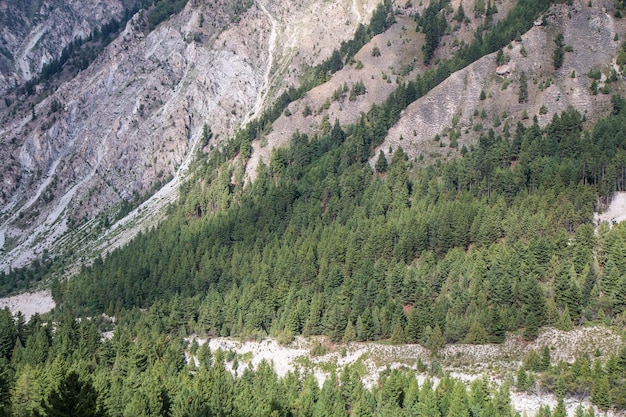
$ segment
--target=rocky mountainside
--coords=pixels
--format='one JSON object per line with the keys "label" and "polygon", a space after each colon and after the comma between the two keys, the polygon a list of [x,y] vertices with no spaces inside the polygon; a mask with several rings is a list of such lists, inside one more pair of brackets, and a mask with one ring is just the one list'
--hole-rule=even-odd
{"label": "rocky mountainside", "polygon": [[[40,96],[28,106],[19,103],[2,110],[0,132],[2,152],[3,179],[1,187],[2,221],[0,240],[4,250],[3,267],[21,266],[53,246],[64,235],[87,223],[96,234],[115,221],[118,211],[108,212],[114,207],[149,196],[172,178],[201,136],[205,124],[211,128],[216,141],[224,138],[243,122],[257,115],[269,98],[286,87],[285,79],[296,83],[304,65],[315,65],[352,36],[359,22],[366,20],[375,6],[375,1],[350,1],[314,4],[302,2],[189,2],[183,11],[148,33],[142,23],[142,12],[133,17],[119,35],[90,66],[46,97]],[[326,32],[320,24],[322,20],[333,24],[336,30]]]}
{"label": "rocky mountainside", "polygon": [[[464,69],[455,73],[426,95],[409,106],[396,124],[389,131],[384,143],[379,146],[372,160],[372,168],[380,150],[392,151],[400,147],[417,161],[445,160],[459,155],[464,144],[467,148],[492,127],[497,134],[513,128],[519,120],[527,126],[533,123],[533,116],[537,116],[539,125],[544,126],[557,114],[571,107],[593,121],[610,112],[610,94],[622,91],[621,77],[611,82],[611,75],[620,71],[615,59],[621,48],[625,27],[621,20],[613,16],[612,2],[593,2],[575,1],[570,4],[555,4],[538,24],[509,45],[505,54],[507,74],[498,75],[497,53],[486,56]],[[383,102],[399,83],[427,70],[421,63],[424,35],[407,29],[415,27],[411,15],[424,10],[420,7],[396,16],[397,22],[391,29],[375,38],[354,57],[363,64],[347,66],[329,81],[313,90],[302,99],[289,105],[290,112],[277,120],[266,140],[269,144],[286,147],[295,127],[302,132],[312,134],[322,131],[328,121],[339,120],[342,125],[356,122],[373,104]],[[470,43],[479,20],[469,20],[443,36],[437,55],[438,59],[450,58],[463,42]],[[361,79],[365,84],[367,92],[353,101],[342,98],[333,100],[333,93],[346,83],[349,88]],[[258,141],[246,170],[252,178],[259,161],[268,162],[273,147]],[[554,69],[553,58],[556,37],[563,34],[566,51],[563,64],[559,69]],[[496,21],[505,17],[513,2],[497,1]],[[593,80],[588,74],[600,74],[595,92],[591,87]],[[520,89],[524,82],[528,98],[520,101]],[[302,112],[307,106],[318,111],[306,116]],[[450,146],[451,132],[455,132],[457,145]],[[370,51],[378,46],[382,55],[375,57]],[[474,2],[463,2],[467,10],[472,10]],[[461,2],[454,2],[452,7],[456,10]],[[605,94],[597,93],[605,86]],[[448,18],[454,23],[451,12]]]}
{"label": "rocky mountainside", "polygon": [[86,1],[34,0],[7,0],[0,3],[0,94],[4,95],[10,89],[20,85],[38,75],[45,64],[59,58],[64,48],[77,38],[86,38],[96,29],[113,19],[119,19],[131,2],[127,0],[90,0]]}
{"label": "rocky mountainside", "polygon": [[[145,21],[149,9],[138,12],[88,67],[73,76],[55,80],[54,89],[39,85],[31,96],[13,92],[10,100],[0,104],[0,162],[3,171],[0,186],[0,264],[5,268],[23,266],[45,253],[84,256],[87,246],[96,255],[117,246],[158,220],[175,196],[187,168],[197,151],[207,152],[227,140],[238,127],[260,115],[284,90],[301,84],[309,68],[327,59],[343,42],[352,39],[360,23],[367,23],[378,1],[370,0],[313,1],[217,1],[211,3],[195,0],[150,31]],[[620,92],[622,85],[617,59],[625,33],[623,22],[615,17],[612,1],[574,2],[553,5],[542,21],[505,48],[503,56],[489,55],[458,72],[403,111],[400,121],[390,129],[381,151],[403,147],[416,162],[454,157],[490,128],[502,133],[520,121],[528,126],[536,115],[540,125],[545,125],[554,114],[572,106],[592,121],[610,112],[610,93]],[[245,176],[253,181],[259,163],[268,164],[272,149],[286,145],[293,131],[313,134],[327,130],[335,119],[343,125],[357,121],[372,105],[383,101],[402,83],[431,68],[423,63],[424,34],[416,31],[415,15],[424,12],[428,4],[399,1],[394,4],[396,23],[388,30],[370,40],[344,68],[288,106],[287,110],[252,145],[252,155],[245,168]],[[84,36],[103,23],[122,14],[131,3],[95,1],[55,8],[53,2],[31,2],[27,6],[3,2],[1,19],[16,23],[2,26],[2,85],[5,90],[30,78],[76,36]],[[432,58],[437,62],[452,57],[483,22],[477,1],[453,1],[444,13],[449,26]],[[514,1],[496,0],[490,18],[495,22],[504,18]],[[564,60],[558,71],[552,61],[557,38],[563,34]],[[495,74],[501,60],[509,65],[507,74]],[[457,21],[455,14],[462,3],[467,18]],[[349,91],[361,82],[365,90],[351,97]],[[520,90],[526,89],[526,99],[520,99]]]}
{"label": "rocky mountainside", "polygon": [[[545,17],[545,24],[537,25],[510,45],[506,53],[510,72],[498,76],[497,52],[485,57],[463,70],[456,73],[426,96],[409,106],[399,122],[391,129],[380,149],[396,149],[399,145],[413,157],[439,155],[443,158],[458,154],[463,145],[469,146],[476,141],[479,134],[493,128],[497,134],[502,134],[520,121],[529,127],[535,115],[541,127],[548,124],[554,116],[572,107],[592,121],[607,114],[610,108],[610,94],[599,94],[591,88],[593,80],[589,75],[595,71],[599,73],[598,89],[607,86],[606,92],[616,93],[623,91],[621,83],[609,85],[611,73],[620,69],[615,60],[624,37],[624,25],[606,10],[612,7],[612,3],[575,1],[571,4],[556,4]],[[554,69],[553,59],[556,37],[563,34],[566,52],[561,68]],[[526,78],[527,100],[520,100],[521,78]],[[459,133],[456,147],[449,146],[452,129]],[[440,134],[441,142],[434,139]],[[486,94],[481,100],[481,92]]]}

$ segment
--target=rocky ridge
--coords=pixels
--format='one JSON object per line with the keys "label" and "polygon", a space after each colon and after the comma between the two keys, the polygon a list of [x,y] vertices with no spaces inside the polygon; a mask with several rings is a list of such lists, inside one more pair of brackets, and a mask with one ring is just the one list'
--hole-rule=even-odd
{"label": "rocky ridge", "polygon": [[[428,376],[437,384],[439,379],[428,372],[432,359],[429,350],[417,344],[392,345],[368,342],[364,343],[356,342],[335,345],[323,338],[297,338],[289,344],[280,344],[273,338],[249,341],[221,337],[208,339],[191,336],[188,341],[195,339],[199,344],[209,343],[211,351],[221,350],[236,353],[239,369],[246,367],[257,369],[262,361],[270,363],[277,375],[284,377],[289,371],[311,372],[321,385],[332,373],[339,374],[347,366],[359,365],[364,383],[368,388],[376,385],[382,373],[390,369],[414,369],[420,386]],[[574,331],[564,332],[547,327],[533,343],[523,343],[519,336],[510,334],[502,345],[448,345],[440,353],[438,363],[444,371],[457,379],[469,382],[479,378],[487,378],[495,387],[513,376],[523,360],[530,351],[540,352],[545,347],[549,347],[554,365],[560,361],[572,363],[575,357],[585,353],[593,356],[599,351],[603,360],[618,352],[621,346],[621,338],[610,330],[603,328],[582,328]],[[511,390],[511,406],[522,415],[535,416],[542,405],[556,406],[556,395],[546,392],[539,383],[533,393]],[[589,399],[567,397],[565,401],[568,416],[574,416],[576,407],[581,403],[585,408],[591,405]],[[312,355],[314,344],[324,347],[322,355]],[[601,414],[612,417],[621,415],[618,411],[610,410]],[[239,371],[232,369],[233,362],[227,362],[227,367],[237,376]],[[187,354],[187,361],[197,361],[194,356]],[[427,369],[419,370],[418,361]]]}
{"label": "rocky ridge", "polygon": [[[496,75],[496,53],[487,56],[451,76],[427,95],[410,105],[396,124],[389,131],[384,143],[378,148],[384,150],[402,148],[412,157],[438,155],[444,158],[456,155],[463,145],[469,146],[477,140],[478,135],[493,127],[496,134],[503,134],[507,120],[513,132],[518,119],[528,126],[533,123],[533,116],[537,116],[539,125],[543,127],[551,121],[554,114],[573,108],[591,120],[607,115],[610,110],[610,94],[593,94],[590,87],[592,80],[586,75],[594,69],[606,74],[612,69],[621,44],[619,40],[626,36],[624,25],[610,13],[613,3],[574,1],[572,5],[556,4],[545,15],[546,24],[534,27],[506,50],[514,71],[504,76]],[[566,52],[563,66],[556,71],[551,63],[557,33],[563,33],[565,44],[572,46],[572,52]],[[520,77],[522,73],[526,73],[529,101],[519,103]],[[451,126],[461,131],[457,149],[450,148],[447,138]],[[623,90],[623,84],[613,84],[613,94]],[[441,135],[443,145],[432,139],[437,135]],[[487,115],[486,120],[477,114],[484,109]],[[480,100],[481,90],[488,98]],[[497,116],[501,123],[494,123]],[[483,128],[474,129],[479,123]],[[524,111],[529,117],[524,120]],[[545,113],[540,109],[545,105]]]}
{"label": "rocky ridge", "polygon": [[[545,126],[554,116],[570,108],[577,110],[591,122],[610,113],[610,94],[593,94],[591,87],[590,71],[601,71],[602,77],[599,88],[604,86],[612,69],[619,71],[615,60],[626,32],[621,19],[613,17],[614,7],[611,1],[587,2],[580,0],[570,4],[554,4],[538,24],[503,50],[511,72],[497,76],[497,52],[484,57],[453,75],[402,112],[400,120],[390,129],[384,142],[377,148],[371,161],[372,168],[380,150],[393,151],[401,146],[416,163],[426,164],[435,159],[445,160],[459,155],[463,145],[469,147],[491,128],[498,134],[503,134],[508,125],[509,131],[513,131],[518,120],[529,126],[536,114],[540,126]],[[262,162],[268,164],[273,148],[287,146],[294,130],[311,135],[323,132],[337,119],[342,125],[356,122],[373,104],[383,102],[395,88],[396,84],[428,69],[421,63],[423,34],[414,32],[415,24],[411,15],[421,12],[426,4],[412,8],[398,7],[397,23],[389,30],[371,40],[355,57],[356,62],[336,73],[328,82],[313,89],[301,99],[290,104],[287,112],[274,122],[271,132],[253,144],[253,152],[246,168],[248,177],[254,180],[257,166]],[[471,42],[475,28],[482,20],[473,16],[468,23],[459,24],[442,38],[436,59],[449,59],[462,43]],[[350,89],[358,81],[364,82],[367,92],[351,101],[344,97],[335,100],[332,95],[345,84]],[[567,50],[562,68],[555,70],[552,61],[556,36],[562,32]],[[514,2],[504,0],[495,2],[498,11],[493,17],[495,22],[507,15]],[[528,101],[519,102],[520,78],[523,72],[527,79]],[[620,77],[609,85],[611,94],[623,91],[623,82]],[[450,147],[449,135],[452,128],[461,133],[456,147]],[[371,51],[376,47],[380,48],[381,57],[373,57]],[[474,2],[463,2],[465,10],[473,10]],[[412,67],[410,73],[402,73],[408,64]],[[458,9],[459,1],[452,3],[452,10]],[[486,100],[480,100],[481,92],[485,92]],[[313,110],[310,115],[303,111],[307,108]],[[448,20],[452,22],[452,13],[448,13]]]}

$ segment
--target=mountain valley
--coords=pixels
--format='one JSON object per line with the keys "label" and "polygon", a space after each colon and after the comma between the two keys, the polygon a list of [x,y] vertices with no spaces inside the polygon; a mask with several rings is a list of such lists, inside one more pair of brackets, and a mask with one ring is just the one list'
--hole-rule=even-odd
{"label": "mountain valley", "polygon": [[87,403],[80,415],[270,415],[567,416],[622,415],[626,406],[626,227],[621,221],[626,184],[625,3],[618,0],[443,0],[439,1],[319,0],[105,0],[82,2],[33,1],[0,3],[0,166],[0,292],[5,310],[0,310],[0,415],[55,415],[80,397]]}

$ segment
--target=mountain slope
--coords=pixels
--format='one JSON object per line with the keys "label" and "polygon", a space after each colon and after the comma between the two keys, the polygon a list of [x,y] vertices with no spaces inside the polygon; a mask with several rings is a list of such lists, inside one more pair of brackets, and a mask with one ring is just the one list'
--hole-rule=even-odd
{"label": "mountain slope", "polygon": [[79,2],[28,0],[21,1],[7,0],[0,5],[0,94],[4,95],[7,91],[22,84],[38,75],[44,65],[60,57],[63,50],[77,38],[87,38],[94,30],[114,19],[121,19],[125,9],[131,7],[131,1],[117,0],[100,1],[94,0]]}
{"label": "mountain slope", "polygon": [[[219,3],[213,7],[192,2],[178,15],[146,34],[139,14],[130,20],[126,27],[89,68],[58,88],[54,94],[29,106],[13,107],[3,110],[1,131],[4,178],[2,187],[3,221],[0,234],[4,249],[2,266],[21,266],[53,246],[60,236],[105,213],[78,234],[101,232],[99,225],[112,223],[119,216],[115,211],[107,213],[113,206],[139,202],[171,179],[202,133],[205,123],[221,139],[260,110],[269,98],[286,86],[277,80],[297,80],[303,64],[314,65],[324,59],[343,41],[351,37],[359,21],[372,12],[375,2],[346,2],[323,6],[317,17],[338,22],[336,31],[328,32],[313,24],[295,24],[311,14],[316,6],[297,3],[241,3],[250,9],[235,10],[230,2]],[[316,39],[326,47],[320,49],[308,40]]]}
{"label": "mountain slope", "polygon": [[[469,67],[454,74],[427,96],[409,106],[397,124],[391,129],[380,149],[396,148],[400,145],[412,157],[434,153],[443,154],[444,160],[450,150],[455,156],[463,145],[469,146],[477,140],[477,136],[491,128],[502,134],[506,124],[511,128],[520,120],[527,125],[531,125],[533,116],[538,116],[539,126],[545,126],[554,116],[572,107],[592,121],[610,113],[610,95],[593,93],[590,87],[593,80],[587,74],[597,70],[604,74],[605,81],[614,67],[619,70],[614,61],[621,46],[620,40],[626,36],[623,24],[606,11],[612,4],[599,2],[591,5],[581,1],[570,4],[555,4],[546,15],[546,24],[534,27],[505,50],[512,72],[503,76],[497,75],[497,52],[485,57]],[[563,65],[556,71],[552,62],[557,34],[564,34],[564,43],[572,47],[573,52],[566,52]],[[522,103],[519,99],[520,79],[522,72],[527,80],[528,99]],[[449,148],[449,134],[452,127],[459,130],[458,148]],[[622,93],[623,85],[619,83],[608,87],[612,93]],[[445,146],[442,150],[440,144],[432,139],[441,134]],[[482,91],[488,96],[484,101],[479,98]],[[524,111],[529,116],[523,121]],[[546,107],[545,113],[540,111],[542,106]],[[487,115],[478,115],[485,109]],[[477,125],[482,125],[481,129],[473,129]]]}
{"label": "mountain slope", "polygon": [[[616,2],[552,4],[545,0],[444,2],[371,5],[357,2],[225,2],[213,9],[197,0],[150,30],[138,13],[90,67],[54,91],[11,108],[20,117],[5,116],[9,165],[30,175],[33,183],[14,177],[18,190],[8,189],[5,264],[28,263],[27,255],[47,246],[53,249],[30,267],[0,274],[0,291],[5,294],[47,279],[57,307],[46,324],[35,314],[29,324],[0,309],[0,414],[52,414],[82,396],[91,410],[110,415],[341,415],[516,416],[512,406],[546,416],[592,416],[612,408],[617,416],[626,408],[626,349],[620,335],[626,327],[626,225],[595,224],[594,215],[614,193],[626,190],[626,98],[621,96],[622,72],[626,48],[618,44],[625,31]],[[267,362],[259,362],[252,352],[292,342],[297,334],[309,340],[310,353],[298,349],[297,370],[279,378]],[[555,409],[515,405],[538,394]],[[260,340],[237,352],[236,337]]]}

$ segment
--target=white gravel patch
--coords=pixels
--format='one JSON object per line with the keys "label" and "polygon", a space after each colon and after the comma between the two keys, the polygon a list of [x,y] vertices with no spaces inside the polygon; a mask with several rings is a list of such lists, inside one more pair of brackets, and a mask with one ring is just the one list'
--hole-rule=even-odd
{"label": "white gravel patch", "polygon": [[[283,377],[289,372],[295,370],[295,362],[297,358],[308,354],[309,350],[297,346],[289,347],[280,345],[276,340],[270,339],[266,339],[259,342],[253,341],[240,342],[229,338],[214,338],[209,341],[209,346],[212,352],[221,349],[225,351],[235,351],[238,355],[253,354],[250,363],[255,369],[264,360],[272,364],[276,373],[279,377]],[[200,345],[207,341],[199,340]]]}
{"label": "white gravel patch", "polygon": [[611,225],[622,222],[622,221],[626,220],[626,192],[616,192],[607,210],[602,213],[594,213],[594,223],[597,225],[604,221],[608,222],[610,226]]}
{"label": "white gravel patch", "polygon": [[9,310],[14,314],[21,310],[27,322],[34,313],[44,314],[50,311],[55,307],[55,303],[51,295],[50,290],[41,290],[43,291],[30,292],[2,298],[0,298],[0,308],[8,307]]}

